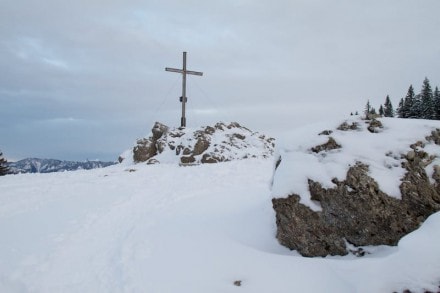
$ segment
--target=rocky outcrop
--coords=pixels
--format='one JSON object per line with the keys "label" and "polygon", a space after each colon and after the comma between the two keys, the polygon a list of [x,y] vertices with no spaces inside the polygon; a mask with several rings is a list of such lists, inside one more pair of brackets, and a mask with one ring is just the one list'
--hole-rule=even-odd
{"label": "rocky outcrop", "polygon": [[235,122],[229,124],[219,123],[213,126],[208,126],[195,130],[184,128],[179,128],[171,129],[163,124],[156,122],[152,130],[152,136],[137,140],[136,144],[130,152],[126,152],[120,156],[120,162],[131,155],[134,163],[146,162],[151,164],[176,161],[182,165],[190,165],[202,163],[215,163],[239,159],[254,158],[260,157],[265,158],[272,156],[274,148],[274,139],[252,131]]}
{"label": "rocky outcrop", "polygon": [[[419,141],[411,145],[410,151],[398,158],[406,172],[401,181],[400,187],[401,199],[390,196],[381,190],[378,184],[369,174],[369,166],[362,162],[358,162],[349,168],[344,180],[333,179],[334,187],[328,188],[323,187],[321,183],[308,179],[308,186],[312,201],[320,205],[321,211],[316,211],[301,203],[300,195],[293,193],[286,198],[273,198],[272,203],[276,214],[277,238],[281,244],[307,257],[334,255],[345,255],[350,252],[347,246],[396,245],[402,237],[418,228],[430,215],[440,210],[440,165],[433,166],[434,171],[431,180],[424,169],[434,162],[435,156],[429,155],[424,149],[425,143]],[[440,145],[440,130],[436,130],[426,139]],[[323,151],[325,147],[319,146],[313,152]],[[333,145],[337,142],[329,143],[325,145]]]}
{"label": "rocky outcrop", "polygon": [[404,178],[400,188],[402,195],[401,200],[389,196],[380,190],[378,184],[368,174],[368,166],[359,162],[354,166],[350,168],[344,181],[333,180],[337,187],[324,189],[320,183],[309,180],[309,188],[312,199],[321,205],[322,211],[316,212],[299,203],[300,196],[293,194],[286,198],[273,199],[273,206],[276,212],[276,220],[278,229],[277,236],[280,243],[306,256],[344,255],[348,253],[345,240],[356,246],[377,245],[396,245],[400,238],[414,230],[430,215],[440,209],[439,184],[439,176],[434,177],[437,184],[431,184],[424,169],[424,162],[427,156],[422,152],[417,152],[414,157],[406,162],[405,166],[408,171]]}

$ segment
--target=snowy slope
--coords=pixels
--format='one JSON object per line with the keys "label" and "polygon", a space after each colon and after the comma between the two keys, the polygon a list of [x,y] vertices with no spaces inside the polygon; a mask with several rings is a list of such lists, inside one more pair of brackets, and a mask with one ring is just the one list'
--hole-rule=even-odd
{"label": "snowy slope", "polygon": [[[272,209],[270,188],[274,163],[272,159],[251,159],[239,161],[180,168],[174,164],[115,166],[87,171],[44,174],[13,175],[0,177],[0,292],[233,292],[400,292],[407,288],[420,293],[423,289],[436,290],[440,280],[440,213],[432,215],[420,229],[403,238],[397,247],[369,248],[376,252],[359,259],[353,256],[326,258],[305,258],[279,245],[275,238],[275,216]],[[292,132],[290,138],[296,138],[299,133]],[[242,280],[240,288],[232,283]],[[306,162],[301,166],[307,170]]]}

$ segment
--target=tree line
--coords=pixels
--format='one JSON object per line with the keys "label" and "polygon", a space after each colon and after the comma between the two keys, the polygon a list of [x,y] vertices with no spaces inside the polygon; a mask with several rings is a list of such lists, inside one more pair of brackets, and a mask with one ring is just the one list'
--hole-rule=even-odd
{"label": "tree line", "polygon": [[0,176],[6,175],[7,174],[9,170],[6,159],[3,156],[2,152],[0,150]]}
{"label": "tree line", "polygon": [[400,99],[399,106],[394,110],[389,96],[388,94],[383,105],[380,105],[378,113],[375,108],[371,106],[369,101],[367,102],[364,113],[368,116],[378,114],[385,117],[395,117],[395,115],[399,118],[424,119],[435,120],[440,120],[440,93],[437,85],[433,91],[428,78],[425,78],[422,85],[420,93],[415,94],[413,86],[411,84],[405,97]]}

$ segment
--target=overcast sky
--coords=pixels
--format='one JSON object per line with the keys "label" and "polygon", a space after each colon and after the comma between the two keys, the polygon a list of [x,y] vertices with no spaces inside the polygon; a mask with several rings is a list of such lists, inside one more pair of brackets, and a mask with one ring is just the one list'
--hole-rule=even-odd
{"label": "overcast sky", "polygon": [[9,160],[36,157],[81,160],[91,159],[114,160],[138,138],[149,134],[155,120],[173,126],[180,126],[181,74],[165,72],[164,67],[182,68],[182,51],[188,51],[188,70],[204,71],[204,77],[188,76],[188,127],[205,125],[220,121],[237,121],[253,130],[275,135],[299,125],[333,117],[344,117],[357,110],[362,112],[368,98],[377,109],[389,93],[395,108],[412,83],[418,93],[426,75],[433,86],[440,85],[440,0],[434,0],[299,0],[257,0],[228,0],[224,1],[180,0],[79,0],[73,1],[51,0],[0,0],[0,149]]}

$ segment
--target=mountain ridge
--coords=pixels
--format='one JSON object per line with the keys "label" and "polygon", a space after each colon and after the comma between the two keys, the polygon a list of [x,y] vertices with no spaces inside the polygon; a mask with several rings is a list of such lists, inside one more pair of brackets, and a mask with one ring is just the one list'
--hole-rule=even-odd
{"label": "mountain ridge", "polygon": [[53,159],[31,158],[27,158],[14,162],[8,162],[9,174],[32,173],[48,173],[70,171],[83,170],[87,170],[106,167],[116,164],[116,162],[90,161],[81,162],[79,161],[72,161]]}

